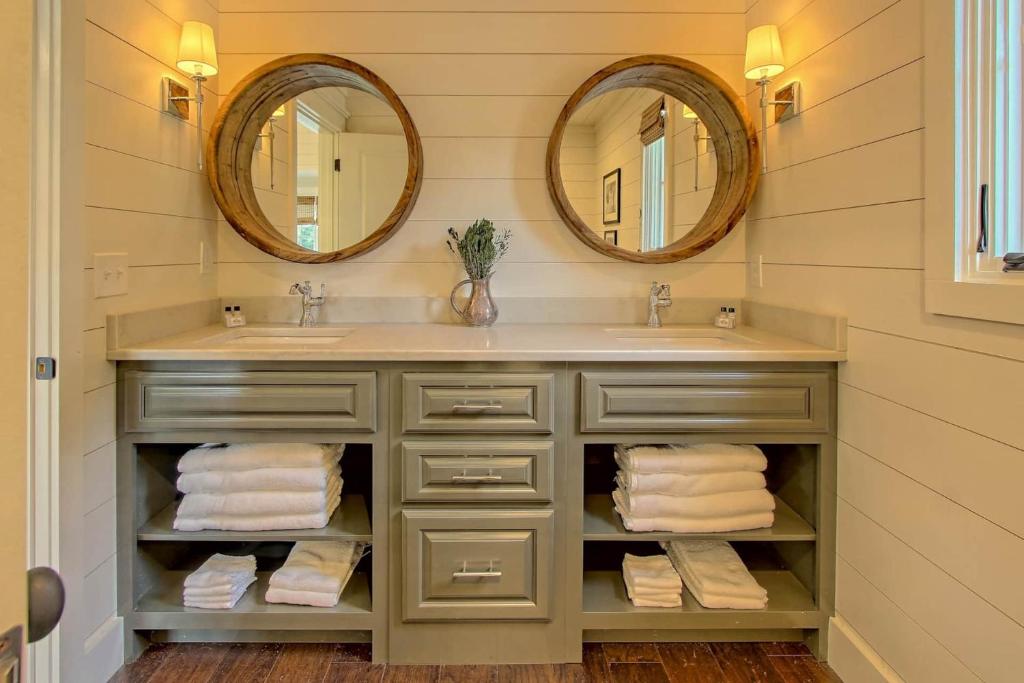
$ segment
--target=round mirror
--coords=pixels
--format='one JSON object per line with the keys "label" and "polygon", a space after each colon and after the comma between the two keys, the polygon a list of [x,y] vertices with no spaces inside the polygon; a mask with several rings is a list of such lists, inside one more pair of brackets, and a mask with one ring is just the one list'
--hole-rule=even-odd
{"label": "round mirror", "polygon": [[602,253],[625,260],[650,263],[678,261],[710,248],[729,232],[744,214],[756,187],[758,158],[757,140],[742,101],[720,78],[693,62],[665,56],[647,56],[622,60],[593,75],[571,96],[557,122],[548,147],[548,185],[562,218],[585,243]]}
{"label": "round mirror", "polygon": [[313,263],[333,262],[361,254],[381,244],[402,225],[410,213],[422,180],[421,142],[409,114],[395,93],[372,72],[353,62],[329,55],[296,55],[276,60],[255,71],[237,85],[217,114],[208,145],[209,175],[214,195],[224,215],[239,234],[263,251],[290,261]]}

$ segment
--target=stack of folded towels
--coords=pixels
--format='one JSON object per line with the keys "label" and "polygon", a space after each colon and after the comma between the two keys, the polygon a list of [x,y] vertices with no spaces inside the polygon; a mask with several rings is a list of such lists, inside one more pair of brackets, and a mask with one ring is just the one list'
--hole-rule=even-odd
{"label": "stack of folded towels", "polygon": [[184,585],[183,598],[185,607],[213,609],[232,609],[255,579],[256,561],[254,555],[242,556],[232,556],[220,554],[215,554],[209,558],[195,571],[185,578]]}
{"label": "stack of folded towels", "polygon": [[338,604],[342,591],[352,575],[363,551],[364,544],[355,542],[303,541],[294,545],[283,566],[271,575],[265,599],[270,603],[282,603],[323,607],[332,607]]}
{"label": "stack of folded towels", "polygon": [[185,494],[178,507],[173,528],[183,531],[197,531],[208,529],[240,531],[323,528],[339,505],[343,482],[339,462],[343,446],[336,445],[269,443],[265,444],[205,445],[188,451],[179,461],[177,488]]}
{"label": "stack of folded towels", "polygon": [[681,533],[720,532],[768,527],[774,523],[775,498],[767,491],[764,473],[768,460],[758,447],[750,445],[716,444],[693,445],[631,446],[616,445],[615,458],[620,469],[616,477],[617,487],[613,494],[614,503],[626,529],[637,532],[662,531]]}
{"label": "stack of folded towels", "polygon": [[629,598],[636,607],[680,607],[682,603],[681,599],[682,583],[669,558],[665,555],[648,556],[643,557],[626,553],[623,562],[623,576]]}
{"label": "stack of folded towels", "polygon": [[766,590],[757,583],[731,545],[725,541],[687,540],[673,540],[661,544],[689,591],[701,605],[708,608],[761,609],[766,606],[768,598]]}

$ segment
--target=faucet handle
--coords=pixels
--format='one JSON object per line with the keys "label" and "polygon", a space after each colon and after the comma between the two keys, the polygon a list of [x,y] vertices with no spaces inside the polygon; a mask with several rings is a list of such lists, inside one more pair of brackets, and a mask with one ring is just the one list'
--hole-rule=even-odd
{"label": "faucet handle", "polygon": [[670,284],[666,283],[661,285],[660,289],[663,295],[670,297],[671,295],[671,288]]}

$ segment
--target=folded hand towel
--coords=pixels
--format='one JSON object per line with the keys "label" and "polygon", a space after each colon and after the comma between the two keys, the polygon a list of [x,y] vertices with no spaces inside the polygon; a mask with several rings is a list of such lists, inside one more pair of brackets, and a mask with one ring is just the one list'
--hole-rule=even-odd
{"label": "folded hand towel", "polygon": [[628,530],[636,532],[660,531],[678,533],[711,533],[753,529],[769,527],[774,523],[774,513],[770,511],[714,518],[658,517],[638,517],[625,513],[619,502],[619,491],[614,491],[613,496],[616,510],[622,519],[624,527]]}
{"label": "folded hand towel", "polygon": [[757,446],[728,444],[697,444],[691,445],[629,446],[619,445],[615,447],[615,459],[622,469],[640,473],[664,473],[668,472],[688,474],[746,471],[763,472],[767,466],[767,460],[763,453]]}
{"label": "folded hand towel", "polygon": [[634,517],[720,518],[775,510],[775,498],[765,489],[688,497],[682,497],[651,493],[633,493],[623,489],[617,489],[613,494],[617,507]]}
{"label": "folded hand towel", "polygon": [[184,517],[179,514],[173,522],[174,529],[181,531],[199,531],[208,529],[234,531],[256,531],[302,529],[315,529],[325,527],[340,504],[340,497],[336,497],[323,512],[280,515],[211,515],[196,517]]}
{"label": "folded hand towel", "polygon": [[274,587],[269,587],[265,596],[266,602],[313,606],[327,608],[336,606],[340,599],[340,594],[312,591],[300,591]]}
{"label": "folded hand towel", "polygon": [[616,477],[617,486],[627,489],[632,493],[659,493],[677,496],[699,496],[730,492],[764,489],[767,481],[761,472],[731,472],[700,474],[654,473],[640,473],[630,470],[619,470]]}
{"label": "folded hand towel", "polygon": [[187,493],[178,505],[177,516],[183,518],[192,518],[216,516],[273,515],[306,514],[321,512],[327,508],[330,502],[336,500],[340,495],[342,488],[341,479],[333,479],[325,491],[285,492],[261,491],[220,494],[200,493]]}
{"label": "folded hand towel", "polygon": [[295,543],[283,566],[271,575],[269,586],[298,591],[311,591],[337,594],[341,592],[350,570],[358,560],[362,552],[363,544],[352,542],[308,541]]}
{"label": "folded hand towel", "polygon": [[230,594],[237,589],[237,585],[225,580],[224,582],[205,586],[185,586],[183,595],[196,597],[205,596],[225,596]]}
{"label": "folded hand towel", "polygon": [[[187,607],[210,609],[232,609],[245,593],[250,582],[229,594],[221,596],[202,596],[194,597],[187,594],[184,596],[183,603]],[[254,577],[251,581],[255,581]]]}
{"label": "folded hand towel", "polygon": [[225,493],[255,491],[324,491],[333,480],[340,479],[341,468],[336,464],[323,467],[271,468],[248,470],[224,471],[207,471],[182,474],[177,478],[177,489],[184,493]]}
{"label": "folded hand towel", "polygon": [[266,468],[289,468],[306,467],[315,468],[334,465],[340,458],[345,446],[336,444],[270,443],[260,444],[237,444],[222,446],[194,448],[186,453],[178,462],[178,472],[185,473],[229,470],[246,470]]}
{"label": "folded hand towel", "polygon": [[666,608],[681,607],[682,603],[681,593],[669,593],[654,595],[637,595],[627,583],[626,588],[628,597],[635,607],[653,607]]}
{"label": "folded hand towel", "polygon": [[635,606],[660,607],[676,607],[681,605],[681,597],[682,583],[669,558],[664,555],[643,557],[625,553],[622,568],[623,576],[629,597]]}
{"label": "folded hand towel", "polygon": [[184,588],[218,586],[227,582],[233,585],[248,585],[255,574],[256,562],[254,555],[240,556],[231,556],[218,553],[208,558],[199,568],[186,577],[184,584]]}
{"label": "folded hand towel", "polygon": [[767,604],[767,592],[755,580],[734,550],[727,542],[678,539],[662,544],[688,589],[703,606],[712,608],[761,609]]}

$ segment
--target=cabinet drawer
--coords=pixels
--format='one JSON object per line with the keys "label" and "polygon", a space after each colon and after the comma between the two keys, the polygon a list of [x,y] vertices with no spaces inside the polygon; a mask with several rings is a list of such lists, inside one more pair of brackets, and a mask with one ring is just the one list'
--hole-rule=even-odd
{"label": "cabinet drawer", "polygon": [[403,447],[403,500],[413,502],[476,501],[548,501],[552,499],[554,443],[550,442],[441,442],[404,442]]}
{"label": "cabinet drawer", "polygon": [[276,372],[198,373],[129,371],[125,375],[125,429],[128,433],[182,429],[323,429],[370,432],[376,428],[376,372]]}
{"label": "cabinet drawer", "polygon": [[583,372],[581,386],[581,432],[775,431],[780,432],[826,432],[829,428],[829,399],[830,383],[828,374],[817,372]]}
{"label": "cabinet drawer", "polygon": [[549,618],[553,547],[553,511],[473,511],[405,510],[403,516],[404,556],[402,565],[403,579],[403,616],[406,621],[436,621],[461,619],[504,620],[526,619],[544,620]]}
{"label": "cabinet drawer", "polygon": [[553,374],[495,373],[408,373],[403,376],[403,399],[404,429],[408,432],[514,432],[551,433],[553,429]]}

